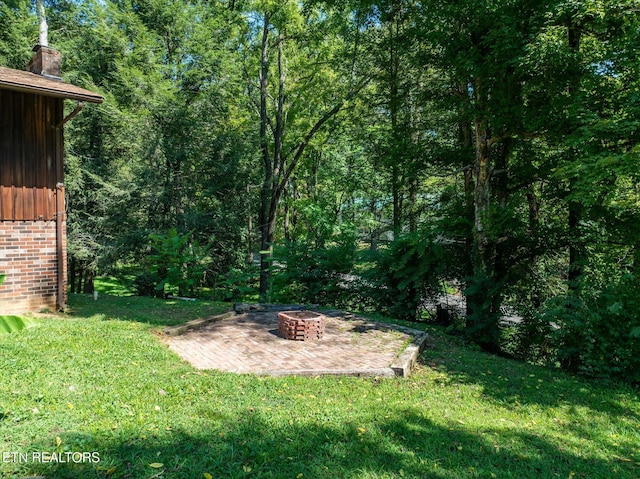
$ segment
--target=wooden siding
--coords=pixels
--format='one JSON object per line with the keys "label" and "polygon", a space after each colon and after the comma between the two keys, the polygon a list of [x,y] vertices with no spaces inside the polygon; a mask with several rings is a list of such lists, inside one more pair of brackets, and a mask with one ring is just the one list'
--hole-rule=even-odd
{"label": "wooden siding", "polygon": [[62,159],[62,134],[55,126],[62,120],[63,110],[63,100],[33,94],[0,90],[0,221],[17,221],[50,220],[55,219],[56,211],[56,182],[63,182]]}

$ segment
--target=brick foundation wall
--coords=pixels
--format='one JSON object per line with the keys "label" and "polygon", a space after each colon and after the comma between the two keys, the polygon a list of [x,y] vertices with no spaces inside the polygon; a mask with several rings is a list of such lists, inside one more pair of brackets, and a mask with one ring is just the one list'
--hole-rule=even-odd
{"label": "brick foundation wall", "polygon": [[[7,275],[4,284],[0,286],[0,314],[11,314],[46,309],[53,310],[57,309],[58,271],[56,221],[0,221],[0,273]],[[64,255],[60,262],[66,277],[66,262]],[[64,299],[66,304],[66,280],[65,282]],[[66,245],[63,240],[63,250],[66,254]]]}

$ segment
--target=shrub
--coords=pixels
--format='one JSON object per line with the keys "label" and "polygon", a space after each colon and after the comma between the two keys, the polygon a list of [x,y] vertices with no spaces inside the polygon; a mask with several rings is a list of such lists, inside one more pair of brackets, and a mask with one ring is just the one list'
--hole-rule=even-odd
{"label": "shrub", "polygon": [[356,237],[354,231],[346,230],[335,236],[332,240],[321,247],[316,247],[313,241],[290,242],[276,249],[276,256],[272,264],[273,282],[273,289],[272,300],[282,302],[294,301],[299,302],[316,303],[338,307],[348,307],[353,306],[354,296],[358,296],[357,277],[352,274],[356,258],[357,248]]}
{"label": "shrub", "polygon": [[160,279],[157,273],[151,272],[144,272],[137,275],[134,281],[134,285],[139,296],[158,296],[159,294],[157,287],[160,282]]}
{"label": "shrub", "polygon": [[564,369],[578,371],[594,378],[620,380],[634,384],[640,384],[640,283],[633,275],[627,275],[615,283],[607,285],[603,290],[598,291],[593,288],[586,288],[578,295],[557,298],[547,312],[548,322],[554,322],[559,327],[555,333],[559,345],[558,358]]}
{"label": "shrub", "polygon": [[157,275],[157,279],[150,276],[141,279],[141,285],[145,282],[145,290],[151,282],[157,280],[155,288],[157,293],[162,295],[166,292],[176,292],[182,296],[193,293],[203,283],[207,261],[207,253],[206,248],[202,248],[189,234],[182,234],[173,228],[164,234],[153,234],[149,236],[151,243],[151,253],[145,262],[146,268],[150,275]]}
{"label": "shrub", "polygon": [[516,325],[501,328],[500,347],[503,352],[520,360],[539,365],[548,365],[553,364],[558,357],[558,351],[556,343],[554,339],[554,323],[549,323],[549,319],[536,311],[525,309],[522,313],[522,322]]}
{"label": "shrub", "polygon": [[370,286],[370,293],[383,313],[400,319],[415,320],[421,303],[426,296],[440,291],[445,270],[446,270],[444,248],[425,233],[413,233],[399,237],[393,242],[388,250],[382,251],[375,267],[366,275]]}
{"label": "shrub", "polygon": [[259,269],[252,265],[244,269],[231,268],[225,275],[220,275],[215,285],[213,295],[215,300],[222,301],[239,301],[253,299],[253,296],[257,294],[259,283]]}

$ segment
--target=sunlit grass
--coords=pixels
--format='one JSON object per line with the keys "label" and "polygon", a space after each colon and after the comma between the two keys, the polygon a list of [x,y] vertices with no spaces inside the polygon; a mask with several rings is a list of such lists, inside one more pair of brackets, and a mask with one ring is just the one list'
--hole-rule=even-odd
{"label": "sunlit grass", "polygon": [[100,294],[107,294],[113,296],[132,296],[136,294],[135,286],[134,285],[135,275],[131,274],[122,274],[117,277],[113,276],[104,276],[96,277],[94,281],[94,289]]}
{"label": "sunlit grass", "polygon": [[100,463],[69,464],[0,462],[0,476],[9,478],[36,475],[52,478],[228,478],[589,478],[635,478],[640,476],[640,407],[637,392],[623,387],[598,385],[554,371],[489,356],[433,329],[428,329],[432,339],[415,374],[407,379],[335,377],[275,378],[197,371],[174,355],[153,332],[155,325],[187,320],[220,307],[142,298],[101,297],[98,301],[73,295],[70,316],[43,318],[41,326],[0,337],[0,366],[4,372],[0,388],[0,452],[98,452]]}
{"label": "sunlit grass", "polygon": [[152,324],[160,326],[170,326],[183,323],[193,319],[222,313],[231,310],[233,305],[229,303],[225,303],[208,300],[184,301],[177,299],[170,299],[166,300],[148,297],[128,296],[113,296],[106,294],[99,294],[96,301],[92,295],[70,295],[69,310],[72,317],[93,317],[110,320],[114,319]]}

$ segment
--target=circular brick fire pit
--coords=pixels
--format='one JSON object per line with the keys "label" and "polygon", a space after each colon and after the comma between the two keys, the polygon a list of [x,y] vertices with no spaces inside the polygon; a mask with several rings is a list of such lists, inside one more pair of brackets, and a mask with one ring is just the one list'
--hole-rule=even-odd
{"label": "circular brick fire pit", "polygon": [[302,341],[320,339],[322,338],[325,330],[325,317],[319,313],[308,311],[289,311],[278,313],[278,334],[285,339]]}

